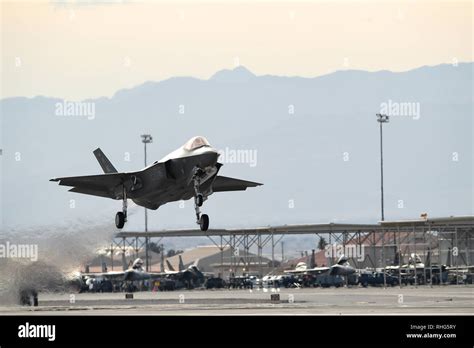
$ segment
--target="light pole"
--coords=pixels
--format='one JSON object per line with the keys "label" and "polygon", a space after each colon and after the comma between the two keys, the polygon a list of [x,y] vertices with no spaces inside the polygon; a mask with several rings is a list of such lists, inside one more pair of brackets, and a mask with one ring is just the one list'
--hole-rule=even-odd
{"label": "light pole", "polygon": [[[147,165],[147,145],[148,143],[152,143],[153,139],[151,135],[147,134],[143,134],[142,136],[141,134],[142,141],[144,144],[144,162],[145,168]],[[149,257],[148,253],[149,247],[149,239],[147,235],[145,238],[145,259],[146,257],[145,263],[145,267],[146,271],[149,271]],[[147,212],[147,208],[143,208],[145,209],[145,233],[149,232],[148,231],[148,223]]]}
{"label": "light pole", "polygon": [[381,177],[381,221],[384,221],[384,200],[383,181],[383,136],[382,127],[383,123],[388,123],[389,121],[389,117],[388,115],[380,114],[376,114],[377,118],[377,122],[379,122],[380,128],[380,155]]}

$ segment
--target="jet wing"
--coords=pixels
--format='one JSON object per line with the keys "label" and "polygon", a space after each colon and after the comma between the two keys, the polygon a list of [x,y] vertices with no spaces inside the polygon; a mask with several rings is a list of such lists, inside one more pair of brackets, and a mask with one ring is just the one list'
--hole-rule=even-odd
{"label": "jet wing", "polygon": [[284,273],[293,274],[302,274],[306,272],[306,270],[284,270]]}
{"label": "jet wing", "polygon": [[49,179],[52,181],[59,182],[59,185],[74,187],[68,191],[116,199],[121,199],[121,190],[116,190],[117,187],[123,184],[123,182],[129,178],[131,174],[127,173],[108,173],[110,174],[91,175],[87,176],[65,177]]}
{"label": "jet wing", "polygon": [[100,278],[116,280],[117,279],[123,279],[125,275],[125,272],[123,271],[110,271],[112,272],[92,273],[82,273],[82,277],[83,276],[90,278]]}
{"label": "jet wing", "polygon": [[130,270],[125,272],[124,276],[124,280],[129,281],[153,280],[161,279],[166,277],[167,275],[166,273],[156,272],[148,272],[142,271]]}
{"label": "jet wing", "polygon": [[234,191],[245,190],[249,187],[255,187],[263,184],[259,183],[248,181],[232,178],[221,176],[217,176],[214,181],[212,185],[212,191],[215,192]]}
{"label": "jet wing", "polygon": [[314,267],[316,268],[307,269],[306,272],[312,274],[310,273],[314,273],[318,274],[326,272],[330,270],[330,268],[328,267]]}
{"label": "jet wing", "polygon": [[83,273],[82,275],[89,278],[101,278],[109,280],[135,281],[146,280],[150,279],[153,280],[162,278],[168,275],[165,273],[156,273],[142,272],[130,269],[126,271],[114,271],[98,273]]}
{"label": "jet wing", "polygon": [[316,268],[302,269],[297,269],[289,270],[285,270],[284,273],[295,274],[318,274],[323,273],[329,270],[331,268],[327,267],[314,267]]}

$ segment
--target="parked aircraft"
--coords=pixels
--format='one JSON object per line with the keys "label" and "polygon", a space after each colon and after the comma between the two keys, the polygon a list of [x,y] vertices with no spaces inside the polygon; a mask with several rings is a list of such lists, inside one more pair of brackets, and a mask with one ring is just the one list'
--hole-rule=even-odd
{"label": "parked aircraft", "polygon": [[[124,281],[138,281],[151,280],[170,279],[184,283],[191,287],[190,285],[204,283],[204,274],[199,270],[198,265],[199,260],[197,260],[187,268],[181,267],[182,261],[180,256],[180,270],[176,271],[173,269],[162,272],[148,272],[144,270],[143,265],[144,263],[142,259],[138,258],[135,260],[130,268],[124,271],[115,271],[96,273],[84,273],[81,275],[85,278]],[[168,264],[170,266],[169,261]]]}
{"label": "parked aircraft", "polygon": [[336,264],[330,267],[318,267],[308,268],[305,262],[301,262],[296,265],[295,269],[291,270],[285,270],[284,273],[295,274],[312,274],[317,275],[325,273],[335,276],[335,275],[346,276],[350,275],[356,272],[356,269],[351,266],[348,261],[348,258],[342,255]]}

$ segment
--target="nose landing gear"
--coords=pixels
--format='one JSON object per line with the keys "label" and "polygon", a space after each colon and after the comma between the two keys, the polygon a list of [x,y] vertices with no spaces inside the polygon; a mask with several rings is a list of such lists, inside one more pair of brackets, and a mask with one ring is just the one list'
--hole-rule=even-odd
{"label": "nose landing gear", "polygon": [[194,198],[194,204],[196,215],[196,222],[200,227],[201,231],[207,231],[209,226],[209,218],[207,214],[202,214],[201,216],[200,208],[203,204],[203,203],[206,198],[200,191],[201,175],[203,174],[203,170],[199,168],[195,168],[192,180],[193,180],[194,189],[195,193]]}

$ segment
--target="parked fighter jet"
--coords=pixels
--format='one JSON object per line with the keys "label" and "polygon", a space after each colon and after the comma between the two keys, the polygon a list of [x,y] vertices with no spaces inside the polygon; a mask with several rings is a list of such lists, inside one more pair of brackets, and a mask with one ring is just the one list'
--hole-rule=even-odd
{"label": "parked fighter jet", "polygon": [[320,275],[318,274],[328,273],[329,275],[336,276],[334,275],[347,276],[352,274],[356,271],[348,262],[348,258],[342,255],[336,264],[330,267],[318,267],[308,268],[305,262],[301,262],[296,265],[295,269],[283,271],[286,273],[293,274],[313,274]]}
{"label": "parked fighter jet", "polygon": [[[179,255],[179,263],[178,267],[179,271],[180,271],[184,270],[184,266],[183,261],[181,255]],[[169,261],[170,260],[166,260],[166,263],[168,267],[168,270],[165,272],[176,272],[174,268]]]}
{"label": "parked fighter jet", "polygon": [[127,202],[129,198],[138,205],[154,210],[167,203],[180,200],[187,200],[194,197],[196,220],[202,231],[208,231],[209,217],[205,214],[201,215],[200,208],[210,195],[215,192],[245,190],[249,187],[255,187],[263,184],[216,175],[224,164],[217,162],[219,154],[216,149],[212,148],[208,141],[202,136],[197,136],[192,138],[181,147],[147,167],[139,171],[124,173],[119,173],[100,149],[96,149],[94,153],[105,174],[85,176],[53,178],[49,181],[59,181],[59,185],[73,186],[69,191],[114,199],[123,201],[122,211],[117,213],[115,219],[116,227],[122,229],[127,219]]}
{"label": "parked fighter jet", "polygon": [[333,275],[348,276],[355,273],[356,269],[349,264],[348,259],[346,256],[342,255],[336,264],[330,267],[329,275]]}
{"label": "parked fighter jet", "polygon": [[[197,267],[199,260],[197,260],[187,268],[181,267],[179,271],[167,270],[164,272],[146,272],[143,267],[143,259],[137,258],[133,263],[131,268],[124,271],[116,271],[97,273],[85,273],[81,275],[86,278],[102,278],[108,280],[137,281],[162,279],[165,278],[169,278],[187,283],[199,283],[204,281],[204,274]],[[182,261],[180,258],[180,264]]]}
{"label": "parked fighter jet", "polygon": [[143,268],[143,262],[139,257],[132,263],[131,267],[123,271],[113,271],[97,273],[83,273],[82,276],[86,278],[102,278],[108,280],[138,281],[141,280],[153,279],[156,275],[156,278],[160,277],[162,273],[150,273],[146,272]]}

